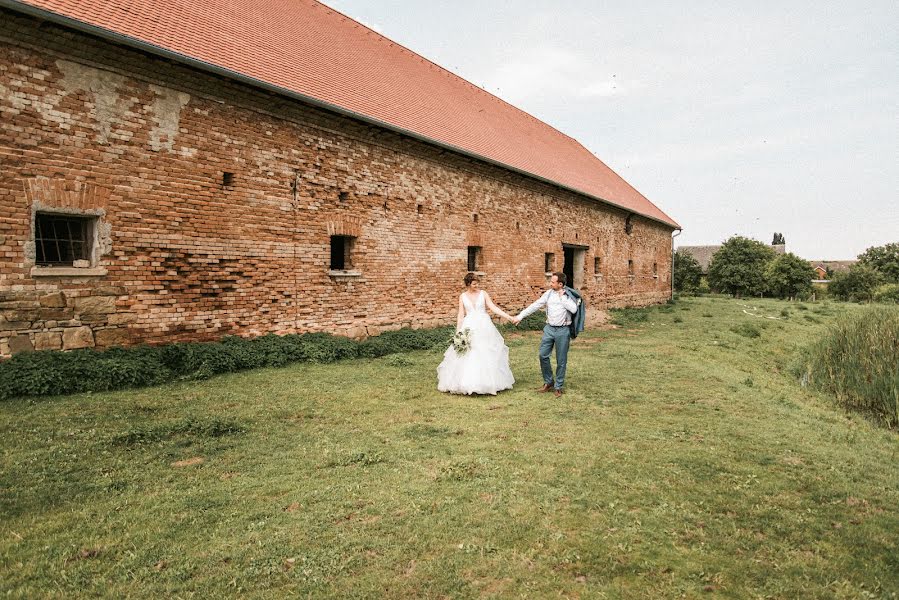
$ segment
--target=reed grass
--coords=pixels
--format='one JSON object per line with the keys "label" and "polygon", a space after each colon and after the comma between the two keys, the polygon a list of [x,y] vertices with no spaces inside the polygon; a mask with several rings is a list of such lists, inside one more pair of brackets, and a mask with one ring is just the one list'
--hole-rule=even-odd
{"label": "reed grass", "polygon": [[899,307],[873,306],[837,319],[817,342],[811,345],[800,360],[800,375],[804,384],[809,384],[833,394],[844,408],[866,414],[890,428],[899,428]]}

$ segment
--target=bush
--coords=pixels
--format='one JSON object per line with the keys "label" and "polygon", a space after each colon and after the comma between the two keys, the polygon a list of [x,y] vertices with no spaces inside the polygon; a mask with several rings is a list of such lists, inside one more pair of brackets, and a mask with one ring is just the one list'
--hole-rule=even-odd
{"label": "bush", "polygon": [[271,334],[251,339],[230,336],[213,343],[179,343],[155,347],[143,346],[103,350],[47,351],[18,354],[6,361],[0,361],[0,400],[13,397],[58,395],[82,392],[95,392],[154,385],[176,380],[204,379],[219,374],[263,367],[279,367],[294,362],[315,362],[326,363],[348,358],[381,356],[406,351],[425,349],[445,343],[452,329],[445,327],[428,330],[403,329],[384,333],[361,342],[324,333],[291,334],[282,336]]}
{"label": "bush", "polygon": [[359,344],[359,356],[372,358],[405,351],[430,349],[438,344],[445,344],[455,329],[450,327],[437,328],[439,329],[421,330],[403,329],[395,331],[385,332],[378,336],[369,338]]}
{"label": "bush", "polygon": [[890,303],[899,304],[899,284],[887,284],[877,288],[873,295],[874,302],[885,303]]}
{"label": "bush", "polygon": [[861,264],[854,264],[849,270],[835,273],[833,278],[828,286],[828,293],[836,299],[849,301],[871,301],[875,291],[882,282],[882,275],[871,267]]}
{"label": "bush", "polygon": [[701,267],[697,260],[690,254],[681,250],[677,250],[674,254],[673,271],[673,282],[674,290],[681,292],[692,293],[699,289],[702,273]]}
{"label": "bush", "polygon": [[778,256],[768,264],[765,274],[769,293],[778,298],[784,298],[807,297],[812,291],[812,280],[816,275],[815,271],[807,261],[791,253],[787,253]]}
{"label": "bush", "polygon": [[883,246],[871,247],[858,256],[859,263],[869,267],[877,271],[886,282],[893,283],[899,283],[899,243],[891,243]]}
{"label": "bush", "polygon": [[542,330],[546,323],[546,317],[544,313],[540,312],[535,312],[524,319],[516,326],[520,329],[535,331]]}
{"label": "bush", "polygon": [[841,405],[848,409],[863,413],[892,428],[899,426],[899,320],[899,307],[871,307],[838,320],[819,341],[805,350],[799,360],[796,374],[802,378],[802,382],[835,394]]}
{"label": "bush", "polygon": [[162,361],[157,350],[147,347],[137,347],[130,349],[112,349],[102,352],[87,350],[77,350],[69,352],[51,351],[18,354],[10,359],[0,363],[0,399],[16,396],[31,396],[54,395],[90,391],[103,391],[131,387],[154,385],[172,379],[173,374]]}

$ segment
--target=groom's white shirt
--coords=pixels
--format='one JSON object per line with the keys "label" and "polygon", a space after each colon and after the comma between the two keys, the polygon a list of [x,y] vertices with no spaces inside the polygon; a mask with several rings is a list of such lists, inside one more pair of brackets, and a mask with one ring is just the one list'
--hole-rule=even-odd
{"label": "groom's white shirt", "polygon": [[547,324],[554,326],[563,326],[571,324],[571,314],[577,312],[577,305],[565,292],[561,295],[553,290],[547,290],[538,300],[518,314],[516,318],[523,319],[545,306],[547,315]]}

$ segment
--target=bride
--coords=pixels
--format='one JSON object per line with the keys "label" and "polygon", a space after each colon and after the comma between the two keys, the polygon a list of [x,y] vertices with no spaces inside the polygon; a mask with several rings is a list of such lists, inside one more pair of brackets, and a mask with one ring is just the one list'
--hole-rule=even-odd
{"label": "bride", "polygon": [[470,349],[460,356],[452,345],[446,350],[443,360],[437,369],[438,375],[438,391],[459,394],[495,394],[499,391],[512,388],[514,377],[509,367],[509,350],[486,310],[511,321],[515,319],[494,304],[486,291],[480,289],[477,277],[469,272],[464,279],[466,290],[460,295],[457,322],[457,331],[469,329]]}

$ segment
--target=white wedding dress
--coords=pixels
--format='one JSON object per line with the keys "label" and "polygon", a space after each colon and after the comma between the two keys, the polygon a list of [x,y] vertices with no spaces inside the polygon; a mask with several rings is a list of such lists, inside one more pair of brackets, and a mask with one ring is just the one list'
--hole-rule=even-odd
{"label": "white wedding dress", "polygon": [[443,360],[437,369],[438,377],[438,391],[459,394],[488,394],[495,395],[499,391],[512,388],[515,380],[509,366],[509,351],[502,336],[493,323],[485,308],[485,294],[482,289],[473,304],[467,293],[462,294],[463,305],[466,313],[462,323],[462,330],[469,328],[470,349],[464,354],[459,356],[452,345],[446,350]]}

